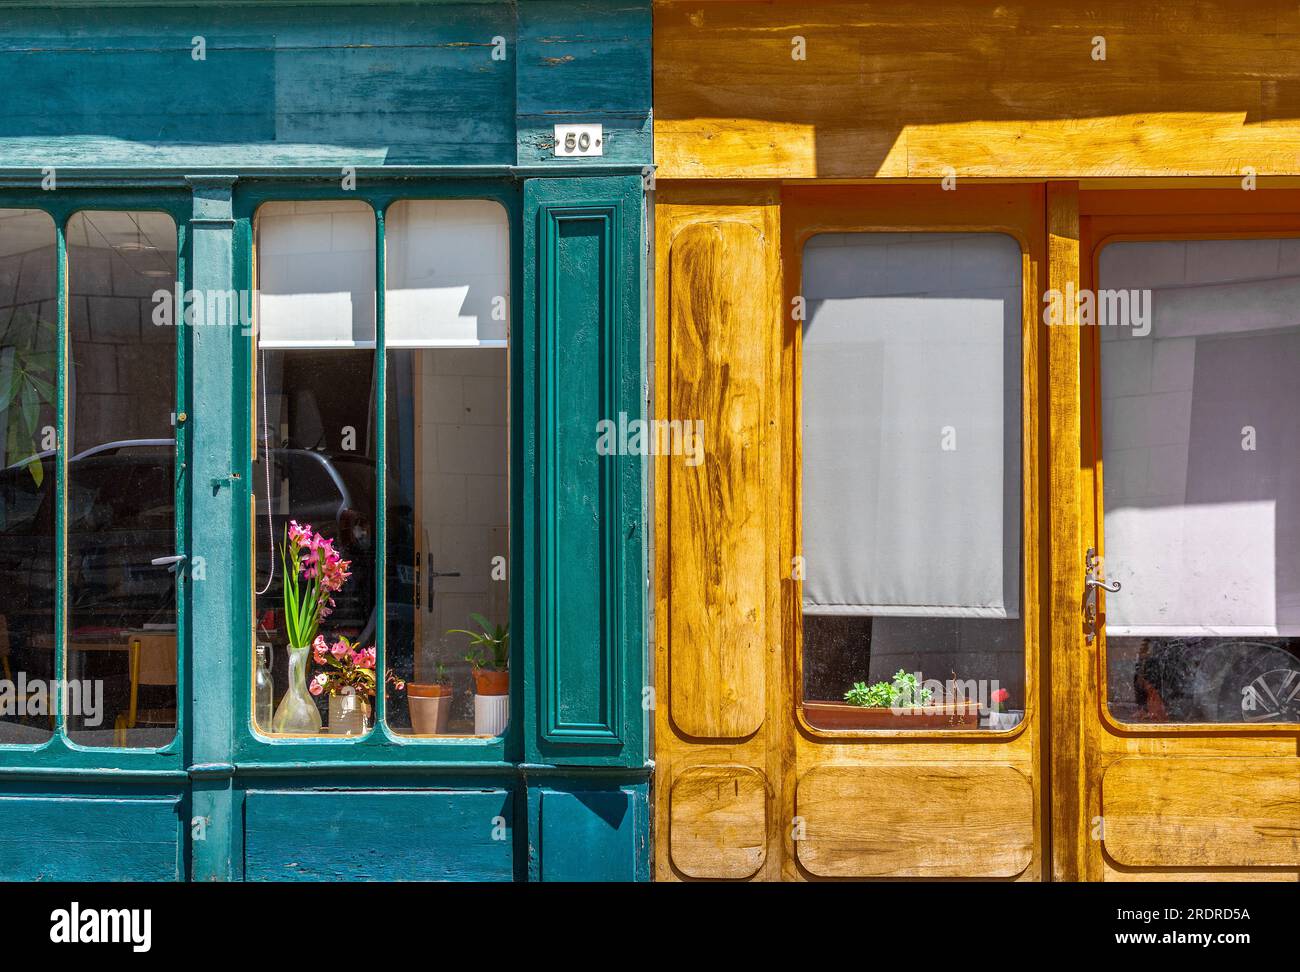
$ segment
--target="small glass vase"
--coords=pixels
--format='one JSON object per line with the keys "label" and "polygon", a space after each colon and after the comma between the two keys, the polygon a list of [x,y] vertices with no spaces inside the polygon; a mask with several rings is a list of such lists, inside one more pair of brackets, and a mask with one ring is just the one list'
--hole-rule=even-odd
{"label": "small glass vase", "polygon": [[296,648],[289,645],[287,649],[288,659],[288,689],[275,711],[272,722],[273,732],[280,733],[315,734],[321,732],[322,720],[318,707],[307,689],[306,667],[310,651],[309,647]]}

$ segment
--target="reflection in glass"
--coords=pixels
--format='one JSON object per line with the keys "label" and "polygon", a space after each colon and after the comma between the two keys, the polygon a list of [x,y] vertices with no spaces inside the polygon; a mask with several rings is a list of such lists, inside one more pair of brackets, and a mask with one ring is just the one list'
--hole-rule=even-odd
{"label": "reflection in glass", "polygon": [[1216,723],[1300,723],[1300,421],[1300,238],[1118,242],[1101,250],[1099,308],[1101,359],[1105,572],[1122,590],[1105,598],[1109,708],[1118,719],[1135,722]]}
{"label": "reflection in glass", "polygon": [[175,443],[174,436],[176,327],[155,324],[153,293],[176,288],[177,236],[174,221],[166,214],[142,212],[79,212],[67,224],[70,358],[66,437],[69,444],[67,549],[68,597],[67,677],[72,684],[102,695],[102,711],[69,712],[68,729],[71,740],[89,746],[159,747],[175,736],[177,663],[176,605],[178,564],[165,562],[175,555]]}
{"label": "reflection in glass", "polygon": [[0,677],[6,684],[11,704],[0,703],[0,744],[38,744],[51,737],[53,717],[48,691],[39,690],[54,676],[54,546],[57,301],[57,261],[55,225],[49,216],[39,211],[0,209],[0,593]]}
{"label": "reflection in glass", "polygon": [[[259,425],[253,475],[256,510],[256,544],[257,640],[268,645],[272,694],[277,711],[290,689],[289,640],[283,597],[284,568],[280,551],[292,523],[308,526],[332,543],[351,574],[333,598],[333,607],[317,629],[332,649],[342,637],[362,648],[374,645],[376,624],[374,523],[375,519],[374,351],[369,349],[263,350],[259,355],[257,418]],[[330,695],[324,693],[311,696],[319,710],[324,732],[329,731]],[[329,668],[311,656],[304,662],[307,682]]]}
{"label": "reflection in glass", "polygon": [[809,723],[823,729],[1010,729],[1019,722],[1026,707],[1021,592],[1021,250],[1013,239],[999,234],[855,233],[815,235],[804,247],[802,292],[808,301],[802,343],[803,705]]}
{"label": "reflection in glass", "polygon": [[[508,675],[491,643],[474,644],[463,631],[494,635],[509,624],[509,588],[506,570],[509,555],[507,351],[503,348],[391,350],[388,357],[389,407],[388,455],[392,475],[388,498],[388,597],[387,658],[396,675],[410,683],[403,692],[389,686],[388,721],[395,731],[420,734],[501,734],[508,718]],[[477,649],[482,662],[466,660]]]}

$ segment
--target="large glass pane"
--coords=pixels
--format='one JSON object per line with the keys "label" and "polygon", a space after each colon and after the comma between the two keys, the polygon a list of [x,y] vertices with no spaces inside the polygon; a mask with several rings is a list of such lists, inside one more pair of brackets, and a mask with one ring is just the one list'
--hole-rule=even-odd
{"label": "large glass pane", "polygon": [[509,555],[507,353],[503,348],[397,350],[389,352],[388,452],[391,474],[388,498],[388,662],[405,688],[389,685],[388,720],[394,731],[424,735],[466,734],[497,735],[504,731],[508,717],[508,665],[509,588],[506,567]]}
{"label": "large glass pane", "polygon": [[56,437],[57,254],[55,225],[49,216],[39,211],[0,209],[0,592],[0,743],[38,744],[52,735],[51,681],[54,677],[54,529]]}
{"label": "large glass pane", "polygon": [[1109,710],[1125,722],[1268,723],[1300,721],[1300,347],[1300,239],[1238,239],[1114,243],[1101,251],[1098,304],[1127,312],[1100,317],[1105,572],[1123,588],[1105,598]]}
{"label": "large glass pane", "polygon": [[[255,581],[257,619],[253,663],[253,719],[260,732],[283,735],[362,735],[372,723],[375,686],[376,581],[375,572],[376,472],[376,379],[374,341],[374,215],[363,202],[271,203],[259,209],[257,225],[259,341],[254,408],[257,450],[253,470],[256,520]],[[291,598],[285,598],[287,569]]]}
{"label": "large glass pane", "polygon": [[175,473],[176,327],[155,324],[153,294],[176,288],[177,232],[171,216],[147,212],[80,212],[67,223],[70,358],[66,437],[69,444],[67,548],[68,632],[66,648],[68,679],[90,688],[93,701],[102,694],[102,705],[76,712],[75,693],[70,693],[69,736],[77,743],[94,746],[158,747],[175,736],[177,701],[177,579],[181,565],[175,564]]}
{"label": "large glass pane", "polygon": [[397,680],[389,683],[388,722],[395,732],[423,736],[502,733],[508,722],[509,589],[506,566],[509,558],[508,370],[508,224],[504,208],[491,200],[399,201],[388,214],[385,338],[388,343],[388,567],[387,658]]}
{"label": "large glass pane", "polygon": [[854,234],[820,234],[805,244],[802,293],[807,302],[802,349],[803,701],[809,723],[827,729],[1011,728],[1024,716],[1025,693],[1021,592],[1021,251],[1012,238],[996,234]]}

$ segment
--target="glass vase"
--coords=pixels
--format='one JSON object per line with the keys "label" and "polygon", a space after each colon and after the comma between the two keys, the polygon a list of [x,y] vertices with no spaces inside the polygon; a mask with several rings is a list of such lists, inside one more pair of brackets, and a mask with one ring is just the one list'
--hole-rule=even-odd
{"label": "glass vase", "polygon": [[306,667],[310,651],[309,647],[296,648],[289,645],[287,649],[288,659],[288,689],[275,711],[272,723],[274,733],[285,733],[315,734],[320,732],[322,724],[320,712],[307,687]]}

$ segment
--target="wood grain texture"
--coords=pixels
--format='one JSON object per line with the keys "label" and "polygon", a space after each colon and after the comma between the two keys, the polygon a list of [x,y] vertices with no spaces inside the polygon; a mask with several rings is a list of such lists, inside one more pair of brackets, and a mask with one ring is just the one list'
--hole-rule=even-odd
{"label": "wood grain texture", "polygon": [[180,796],[145,798],[145,797],[0,796],[0,877],[7,881],[176,881],[184,879]]}
{"label": "wood grain texture", "polygon": [[811,770],[799,781],[797,811],[805,826],[805,836],[796,843],[800,862],[810,871],[822,877],[968,877],[1009,878],[1026,870],[1034,856],[1033,789],[1026,775],[1007,764],[917,763],[867,769],[854,765],[822,765]]}
{"label": "wood grain texture", "polygon": [[[675,546],[682,537],[694,542],[685,531],[671,528],[670,499],[674,464],[681,459],[662,455],[654,458],[656,541],[654,545],[655,595],[655,675],[660,694],[655,710],[655,829],[655,876],[657,880],[692,880],[674,862],[671,851],[671,792],[675,779],[697,766],[742,766],[764,775],[773,793],[782,795],[794,764],[789,719],[767,717],[767,713],[789,713],[788,652],[779,649],[781,634],[780,605],[783,594],[776,527],[781,520],[779,492],[771,487],[760,496],[767,533],[759,554],[764,587],[761,665],[764,693],[759,702],[762,718],[757,730],[741,738],[707,740],[686,734],[672,716],[670,697],[670,645],[674,628],[672,614],[678,605],[698,615],[700,609],[692,602],[703,595],[676,582],[677,558]],[[656,198],[655,262],[655,415],[662,420],[671,417],[675,377],[672,370],[674,333],[671,303],[672,247],[681,232],[718,223],[740,223],[751,227],[762,253],[762,287],[746,296],[754,320],[746,323],[764,358],[764,412],[754,419],[768,429],[774,428],[777,405],[766,389],[774,387],[779,372],[780,268],[779,190],[771,184],[730,185],[661,185]],[[788,796],[775,797],[765,825],[765,856],[753,879],[776,880],[793,875],[793,866],[786,855],[784,837],[794,790],[791,782]],[[780,449],[767,447],[764,451],[764,481],[772,485],[780,472]],[[745,623],[731,612],[714,622]],[[712,431],[706,427],[706,456],[713,447]],[[759,438],[763,429],[754,424],[747,434]],[[722,276],[720,285],[730,285],[731,276]],[[715,853],[730,854],[730,849],[715,847]]]}
{"label": "wood grain texture", "polygon": [[764,242],[756,227],[742,221],[712,221],[693,224],[679,232],[670,249],[669,301],[671,334],[669,418],[689,423],[704,422],[704,460],[688,466],[686,456],[672,456],[668,462],[671,553],[669,654],[672,719],[684,734],[704,738],[739,738],[755,732],[763,720],[765,702],[766,542],[764,454],[765,326],[770,320],[763,305],[766,292]]}
{"label": "wood grain texture", "polygon": [[[1064,0],[1017,0],[994,7],[971,0],[944,0],[920,6],[843,0],[752,0],[724,3],[658,0],[654,22],[655,155],[662,178],[940,178],[949,170],[960,176],[1061,178],[1151,175],[1234,175],[1251,165],[1259,174],[1294,172],[1300,139],[1300,11],[1282,0],[1260,0],[1245,17],[1231,0],[1199,2],[1192,17],[1174,0],[1143,4],[1106,0],[1083,7]],[[1106,60],[1093,60],[1094,36],[1106,40]],[[806,60],[792,58],[794,38],[804,39]]]}
{"label": "wood grain texture", "polygon": [[[423,4],[334,4],[326,17],[307,5],[243,4],[234,14],[224,6],[99,10],[93,18],[52,17],[41,9],[10,9],[0,27],[0,88],[25,92],[0,115],[0,166],[219,166],[225,171],[268,166],[336,166],[573,164],[553,156],[553,124],[571,119],[604,124],[608,135],[603,161],[650,163],[650,0],[496,0]],[[195,36],[207,42],[203,60],[192,57]]]}
{"label": "wood grain texture", "polygon": [[[1295,769],[1298,735],[1294,729],[1253,726],[1122,726],[1108,715],[1104,628],[1100,641],[1084,649],[1078,683],[1080,766],[1075,776],[1053,786],[1054,803],[1077,793],[1079,806],[1074,817],[1055,821],[1054,846],[1072,838],[1080,880],[1297,880],[1297,868],[1250,867],[1253,838],[1237,827],[1263,813],[1267,818],[1269,798],[1251,778],[1260,763],[1266,776]],[[1108,240],[1300,235],[1300,191],[1279,189],[1246,192],[1233,188],[1094,190],[1079,192],[1079,280],[1084,288],[1095,288],[1099,249]],[[1100,420],[1100,340],[1097,328],[1084,328],[1080,336],[1080,423],[1081,449],[1079,473],[1081,546],[1094,545],[1104,553],[1102,435]],[[1174,833],[1141,849],[1144,835],[1122,821],[1115,832],[1113,786],[1127,777],[1132,783],[1129,798],[1142,814],[1154,807],[1174,815],[1186,814],[1191,827],[1188,839],[1226,827],[1224,846],[1207,848],[1206,854],[1221,854],[1216,864],[1189,862],[1193,856]],[[1210,792],[1202,762],[1216,768],[1220,786],[1235,788],[1237,794]],[[1132,843],[1135,849],[1115,851],[1115,841]],[[1294,776],[1290,797],[1283,788],[1282,801],[1296,799]]]}
{"label": "wood grain texture", "polygon": [[[1047,401],[1047,476],[1049,520],[1044,558],[1049,567],[1050,657],[1047,662],[1050,736],[1052,876],[1057,880],[1083,880],[1087,857],[1087,815],[1083,814],[1087,748],[1084,739],[1085,701],[1088,684],[1082,625],[1083,567],[1084,550],[1081,545],[1080,504],[1081,435],[1080,338],[1076,307],[1067,307],[1067,319],[1062,325],[1046,328],[1049,395]],[[1079,288],[1080,256],[1077,184],[1053,182],[1046,186],[1047,268],[1045,289],[1063,292]]]}
{"label": "wood grain texture", "polygon": [[[245,799],[245,879],[249,881],[350,881],[403,880],[510,881],[513,877],[512,829],[514,820],[512,795],[504,790],[456,791],[373,791],[296,792],[266,790],[249,792]],[[494,833],[505,833],[505,839],[494,839]]]}
{"label": "wood grain texture", "polygon": [[1278,866],[1300,867],[1300,758],[1185,758],[1168,756],[1160,758],[1123,758],[1109,765],[1101,782],[1105,849],[1118,863],[1131,866],[1222,867]]}
{"label": "wood grain texture", "polygon": [[671,823],[669,836],[672,860],[677,868],[689,877],[707,879],[743,879],[751,877],[762,867],[766,857],[767,831],[767,782],[763,774],[749,767],[733,766],[696,766],[676,777],[671,790]]}

